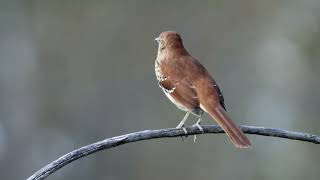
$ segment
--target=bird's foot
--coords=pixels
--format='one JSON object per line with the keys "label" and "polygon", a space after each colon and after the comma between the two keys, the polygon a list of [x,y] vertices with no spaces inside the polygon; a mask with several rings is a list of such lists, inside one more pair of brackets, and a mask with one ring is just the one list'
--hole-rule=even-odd
{"label": "bird's foot", "polygon": [[183,126],[185,125],[180,123],[176,128],[178,129],[182,129],[184,132],[186,137],[187,137],[187,133],[188,133],[185,127]]}
{"label": "bird's foot", "polygon": [[188,133],[185,127],[182,127],[183,130],[186,136],[186,138]]}
{"label": "bird's foot", "polygon": [[[185,123],[187,119],[191,112],[189,111],[188,111],[180,123],[178,124],[176,128],[180,129],[181,127],[185,134],[185,137],[189,136],[186,134],[188,133],[185,127],[184,126]],[[183,138],[182,139],[183,141]]]}
{"label": "bird's foot", "polygon": [[[199,122],[199,120],[191,127],[196,127],[200,130],[203,135],[204,131],[200,124],[201,119]],[[194,135],[194,144],[196,142],[197,136],[198,135]]]}
{"label": "bird's foot", "polygon": [[192,125],[192,127],[196,127],[202,132],[200,133],[204,133],[204,132],[203,128],[202,128],[200,123],[198,122],[196,124]]}

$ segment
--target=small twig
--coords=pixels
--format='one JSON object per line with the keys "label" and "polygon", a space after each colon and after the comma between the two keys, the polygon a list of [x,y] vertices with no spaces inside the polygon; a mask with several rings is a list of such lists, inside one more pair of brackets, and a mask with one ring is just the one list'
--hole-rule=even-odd
{"label": "small twig", "polygon": [[[85,146],[68,153],[47,165],[32,175],[26,180],[39,180],[45,178],[59,169],[72,162],[80,158],[96,152],[118,146],[124,144],[139,141],[158,138],[170,137],[185,136],[184,130],[172,128],[170,129],[150,130],[146,130],[123,135],[110,138]],[[270,136],[289,139],[293,140],[297,140],[320,144],[320,136],[299,132],[288,131],[279,129],[271,128],[260,127],[246,126],[241,126],[242,131],[248,134],[253,134],[265,136]],[[204,134],[211,133],[224,133],[222,129],[218,126],[203,126]],[[188,131],[187,135],[202,134],[197,127],[190,127],[186,129]]]}

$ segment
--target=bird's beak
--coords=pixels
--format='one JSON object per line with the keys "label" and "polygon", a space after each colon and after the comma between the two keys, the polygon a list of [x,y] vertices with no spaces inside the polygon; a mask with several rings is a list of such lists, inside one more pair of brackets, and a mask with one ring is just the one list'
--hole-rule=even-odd
{"label": "bird's beak", "polygon": [[160,42],[160,38],[158,37],[154,39],[154,41],[159,43]]}

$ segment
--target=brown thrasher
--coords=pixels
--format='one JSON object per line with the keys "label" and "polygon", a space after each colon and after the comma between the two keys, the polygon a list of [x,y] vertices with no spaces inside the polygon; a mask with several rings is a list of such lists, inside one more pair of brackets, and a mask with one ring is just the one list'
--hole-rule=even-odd
{"label": "brown thrasher", "polygon": [[246,148],[251,146],[250,141],[226,113],[225,109],[224,98],[217,84],[205,68],[201,65],[199,61],[192,57],[183,46],[182,39],[179,34],[173,31],[164,31],[154,40],[158,42],[158,51],[155,63],[155,71],[159,86],[161,87],[168,98],[180,109],[187,112],[182,121],[178,124],[177,128],[182,128],[186,132],[184,124],[190,113],[196,115],[199,119],[194,126],[198,127],[199,130],[204,131],[200,124],[203,112],[207,112],[223,129],[235,146],[239,148]]}

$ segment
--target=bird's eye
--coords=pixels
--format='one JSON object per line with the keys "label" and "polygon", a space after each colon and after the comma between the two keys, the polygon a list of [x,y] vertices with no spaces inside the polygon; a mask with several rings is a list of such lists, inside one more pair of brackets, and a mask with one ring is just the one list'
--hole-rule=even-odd
{"label": "bird's eye", "polygon": [[158,37],[153,40],[156,41],[158,43],[160,43],[160,38]]}

